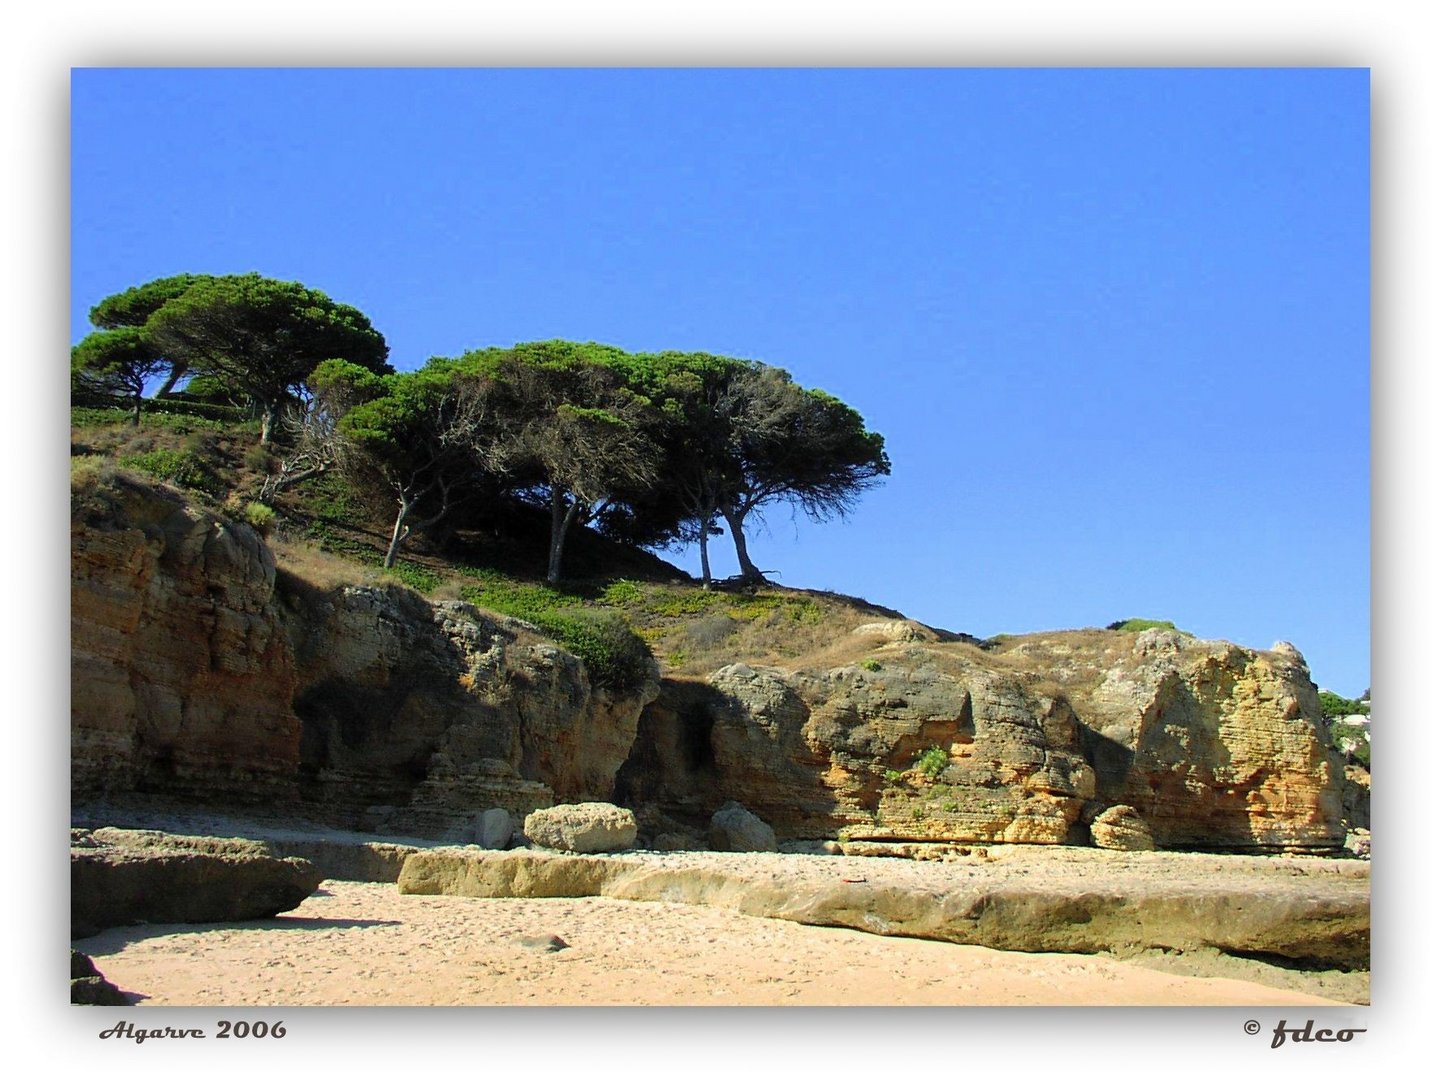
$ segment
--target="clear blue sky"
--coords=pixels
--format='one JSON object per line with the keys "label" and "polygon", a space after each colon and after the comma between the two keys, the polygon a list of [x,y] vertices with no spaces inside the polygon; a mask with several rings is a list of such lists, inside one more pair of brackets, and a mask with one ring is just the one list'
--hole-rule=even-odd
{"label": "clear blue sky", "polygon": [[[302,281],[368,313],[401,369],[478,346],[557,337],[601,341],[634,350],[695,349],[765,360],[848,401],[886,438],[894,473],[845,523],[818,527],[777,509],[751,552],[781,583],[857,594],[933,624],[980,635],[1099,625],[1130,616],[1170,619],[1189,631],[1261,648],[1286,638],[1303,650],[1318,684],[1352,695],[1369,685],[1369,79],[1366,70],[1116,70],[798,70],[794,71],[76,70],[72,85],[72,341],[88,332],[87,308],[107,294],[173,272],[249,272]],[[733,571],[724,540],[713,547],[720,574]],[[667,556],[695,573],[694,551]]]}

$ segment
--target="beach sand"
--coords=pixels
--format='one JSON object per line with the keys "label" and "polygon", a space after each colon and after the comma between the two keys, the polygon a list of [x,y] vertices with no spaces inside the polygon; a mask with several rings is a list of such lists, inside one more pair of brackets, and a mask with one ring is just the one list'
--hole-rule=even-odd
{"label": "beach sand", "polygon": [[1216,957],[1208,977],[1197,977],[1205,962],[1188,957],[1181,975],[1172,956],[1130,962],[1094,955],[1023,953],[809,926],[689,905],[607,899],[484,899],[400,894],[394,884],[329,881],[292,912],[264,921],[212,925],[154,925],[111,929],[73,943],[140,1006],[429,1005],[1252,1005],[1261,1006],[1342,1004],[1344,997],[1317,996],[1327,984],[1230,957]]}

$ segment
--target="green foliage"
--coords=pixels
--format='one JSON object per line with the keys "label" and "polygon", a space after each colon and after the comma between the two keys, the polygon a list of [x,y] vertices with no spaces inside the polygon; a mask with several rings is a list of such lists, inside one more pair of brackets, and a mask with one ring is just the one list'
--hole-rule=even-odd
{"label": "green foliage", "polygon": [[152,315],[167,303],[179,297],[197,282],[210,279],[208,275],[181,274],[151,281],[105,298],[89,310],[91,324],[104,329],[113,329],[121,327],[143,327]]}
{"label": "green foliage", "polygon": [[197,278],[186,290],[158,305],[143,326],[144,339],[156,351],[192,374],[210,376],[236,395],[247,397],[263,408],[262,441],[268,441],[278,412],[322,361],[339,357],[378,373],[391,370],[386,361],[387,345],[362,312],[296,282],[279,281],[252,274]]}
{"label": "green foliage", "polygon": [[945,769],[949,763],[949,758],[945,750],[937,746],[932,746],[920,754],[913,767],[919,771],[929,779],[934,781]]}
{"label": "green foliage", "polygon": [[220,489],[219,481],[203,460],[191,451],[167,449],[159,449],[146,452],[121,456],[118,460],[118,465],[145,473],[157,479],[183,487],[209,494],[217,494]]}
{"label": "green foliage", "polygon": [[667,617],[679,618],[702,614],[727,604],[730,599],[723,593],[694,589],[665,592],[653,597],[646,602],[645,609],[648,614]]}
{"label": "green foliage", "polygon": [[904,773],[898,770],[887,770],[885,773],[885,778],[888,782],[897,783],[903,779]]}
{"label": "green foliage", "polygon": [[606,586],[602,591],[600,597],[600,602],[608,606],[617,607],[627,607],[639,604],[644,598],[644,593],[636,583],[625,579],[617,579]]}
{"label": "green foliage", "polygon": [[489,579],[484,585],[463,587],[462,596],[470,603],[530,622],[581,659],[594,682],[621,694],[632,692],[644,682],[650,671],[653,660],[647,645],[617,612],[579,607],[574,596],[548,586],[519,583],[481,572],[478,576]]}
{"label": "green foliage", "polygon": [[478,606],[539,624],[544,617],[561,610],[576,606],[578,596],[547,585],[512,580],[487,570],[473,571],[469,574],[480,579],[483,584],[466,587],[463,591],[466,600]]}
{"label": "green foliage", "polygon": [[1369,731],[1364,725],[1333,723],[1330,729],[1330,743],[1336,750],[1350,759],[1358,762],[1369,769],[1371,765]]}
{"label": "green foliage", "polygon": [[1329,719],[1351,715],[1370,715],[1370,704],[1360,700],[1345,698],[1328,690],[1321,690],[1318,695],[1323,717]]}
{"label": "green foliage", "polygon": [[72,386],[83,392],[101,394],[112,393],[130,398],[135,423],[139,422],[142,394],[147,380],[170,367],[138,327],[123,326],[118,328],[96,330],[71,349]]}
{"label": "green foliage", "polygon": [[440,574],[418,564],[401,559],[383,572],[398,579],[418,593],[427,594],[439,587],[443,580]]}
{"label": "green foliage", "polygon": [[860,667],[871,672],[877,672],[881,671],[883,666],[880,661],[873,658],[866,658],[860,662]]}
{"label": "green foliage", "polygon": [[244,520],[263,535],[268,535],[273,528],[277,516],[274,509],[264,504],[252,501],[246,504],[243,511]]}
{"label": "green foliage", "polygon": [[1114,631],[1137,632],[1155,628],[1170,630],[1191,636],[1188,632],[1179,630],[1172,621],[1133,618],[1119,621],[1108,624],[1106,629]]}

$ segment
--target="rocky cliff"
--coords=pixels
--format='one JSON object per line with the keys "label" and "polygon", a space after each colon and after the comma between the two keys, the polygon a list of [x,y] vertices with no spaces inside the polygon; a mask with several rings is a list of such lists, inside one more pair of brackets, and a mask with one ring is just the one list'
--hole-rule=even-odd
{"label": "rocky cliff", "polygon": [[270,550],[250,528],[196,509],[177,494],[117,478],[74,495],[72,516],[72,766],[76,797],[146,791],[197,801],[284,805],[356,827],[422,836],[453,835],[476,812],[499,805],[518,815],[555,802],[614,799],[638,810],[644,842],[667,832],[703,846],[704,825],[719,806],[736,800],[771,824],[779,839],[1114,844],[1232,850],[1335,849],[1343,839],[1340,764],[1326,748],[1315,690],[1300,654],[1284,643],[1262,652],[1161,630],[1061,632],[988,643],[956,639],[903,620],[857,625],[851,611],[825,652],[779,665],[737,658],[704,678],[657,679],[620,697],[593,683],[582,662],[523,624],[456,602],[431,602],[395,585],[310,586],[278,569]]}
{"label": "rocky cliff", "polygon": [[353,585],[320,590],[278,571],[270,551],[251,528],[197,509],[173,492],[118,478],[74,496],[72,508],[72,784],[76,799],[141,791],[209,803],[258,803],[300,810],[353,825],[430,835],[454,831],[478,810],[498,806],[518,814],[559,801],[610,797],[616,772],[631,749],[641,708],[657,693],[654,679],[624,698],[592,683],[582,663],[515,620],[492,617],[458,601],[430,604],[402,587]]}
{"label": "rocky cliff", "polygon": [[1135,633],[1083,631],[1038,635],[984,649],[968,642],[944,642],[914,624],[858,627],[848,663],[825,667],[725,667],[702,681],[669,680],[642,717],[636,752],[620,774],[620,789],[657,831],[693,826],[725,799],[737,799],[772,824],[782,838],[1091,844],[1094,819],[1120,806],[1151,843],[1166,848],[1253,850],[1335,849],[1343,840],[1340,769],[1324,742],[1316,693],[1299,653],[1283,643],[1264,653],[1160,630]]}

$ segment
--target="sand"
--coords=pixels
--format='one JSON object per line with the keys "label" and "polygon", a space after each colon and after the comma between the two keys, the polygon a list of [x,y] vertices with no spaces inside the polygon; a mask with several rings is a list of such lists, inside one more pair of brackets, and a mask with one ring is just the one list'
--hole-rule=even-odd
{"label": "sand", "polygon": [[[809,926],[687,905],[599,898],[527,900],[401,895],[393,884],[329,881],[295,910],[273,919],[240,924],[147,926],[113,929],[73,943],[141,1006],[624,1005],[1324,1005],[1344,1002],[1301,989],[1300,974],[1269,972],[1261,976],[1280,986],[1249,981],[1252,971],[1230,960],[1216,969],[1247,977],[1203,977],[1158,970],[1169,958],[1153,958],[1153,967],[1097,955],[1020,953]],[[561,938],[567,947],[552,950],[551,936]]]}

